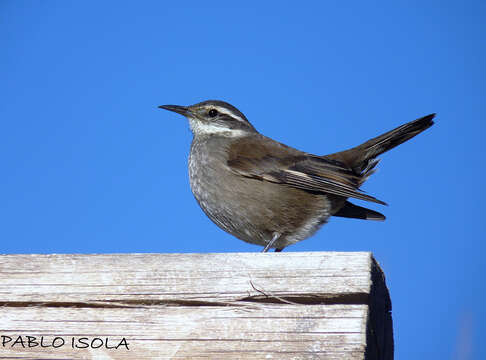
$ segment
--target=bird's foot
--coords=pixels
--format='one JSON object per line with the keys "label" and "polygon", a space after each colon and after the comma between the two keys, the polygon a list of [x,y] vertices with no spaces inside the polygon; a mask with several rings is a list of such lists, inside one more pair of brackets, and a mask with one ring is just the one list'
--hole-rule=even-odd
{"label": "bird's foot", "polygon": [[[269,249],[272,248],[272,247],[279,238],[280,236],[280,234],[276,232],[273,235],[273,236],[272,240],[268,243],[266,245],[262,251],[262,253],[264,253],[268,252]],[[281,249],[277,249],[274,251],[280,251],[284,249],[282,248]]]}

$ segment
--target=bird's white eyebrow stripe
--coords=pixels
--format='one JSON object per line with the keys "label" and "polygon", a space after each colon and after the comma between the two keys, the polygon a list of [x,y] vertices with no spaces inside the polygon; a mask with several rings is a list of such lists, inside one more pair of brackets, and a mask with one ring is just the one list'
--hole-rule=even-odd
{"label": "bird's white eyebrow stripe", "polygon": [[246,124],[246,121],[238,115],[233,112],[232,112],[225,108],[218,106],[214,106],[214,107],[217,111],[221,113],[229,116],[236,119],[241,122],[245,122]]}

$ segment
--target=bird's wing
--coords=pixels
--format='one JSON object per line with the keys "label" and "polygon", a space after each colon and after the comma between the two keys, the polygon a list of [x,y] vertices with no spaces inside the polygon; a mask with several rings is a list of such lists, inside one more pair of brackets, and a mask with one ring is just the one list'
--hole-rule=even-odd
{"label": "bird's wing", "polygon": [[332,194],[345,197],[349,197],[384,204],[385,203],[369,195],[364,194],[358,187],[361,182],[362,177],[339,161],[304,153],[269,139],[265,137],[266,141],[262,141],[263,135],[259,135],[252,138],[235,139],[230,146],[227,164],[233,172],[241,176],[282,184],[304,190]]}

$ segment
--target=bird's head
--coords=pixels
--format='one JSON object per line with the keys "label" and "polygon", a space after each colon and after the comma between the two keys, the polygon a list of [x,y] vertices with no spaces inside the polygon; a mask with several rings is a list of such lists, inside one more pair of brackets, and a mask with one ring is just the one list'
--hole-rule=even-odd
{"label": "bird's head", "polygon": [[246,135],[250,133],[256,133],[257,131],[240,111],[230,104],[223,101],[215,100],[209,100],[188,106],[170,105],[163,105],[158,107],[160,108],[178,113],[186,117],[189,121],[190,127],[194,136],[207,135],[218,135],[230,137],[237,137]]}

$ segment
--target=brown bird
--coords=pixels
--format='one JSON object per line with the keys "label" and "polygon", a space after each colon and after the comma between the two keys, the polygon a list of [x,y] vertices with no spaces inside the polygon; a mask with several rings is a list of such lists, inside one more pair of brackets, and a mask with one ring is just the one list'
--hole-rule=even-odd
{"label": "brown bird", "polygon": [[410,139],[433,125],[434,114],[428,115],[401,126],[351,149],[329,155],[319,156],[297,150],[260,134],[237,108],[223,101],[210,100],[189,106],[165,105],[159,107],[184,115],[188,119],[193,135],[189,159],[189,172],[191,189],[201,208],[211,220],[224,230],[244,241],[264,246],[263,253],[273,247],[279,252],[285,247],[311,236],[332,216],[372,220],[384,220],[385,216],[376,211],[352,204],[347,198],[359,199],[384,205],[384,202],[362,192],[359,188],[373,172],[379,161],[378,156]]}

